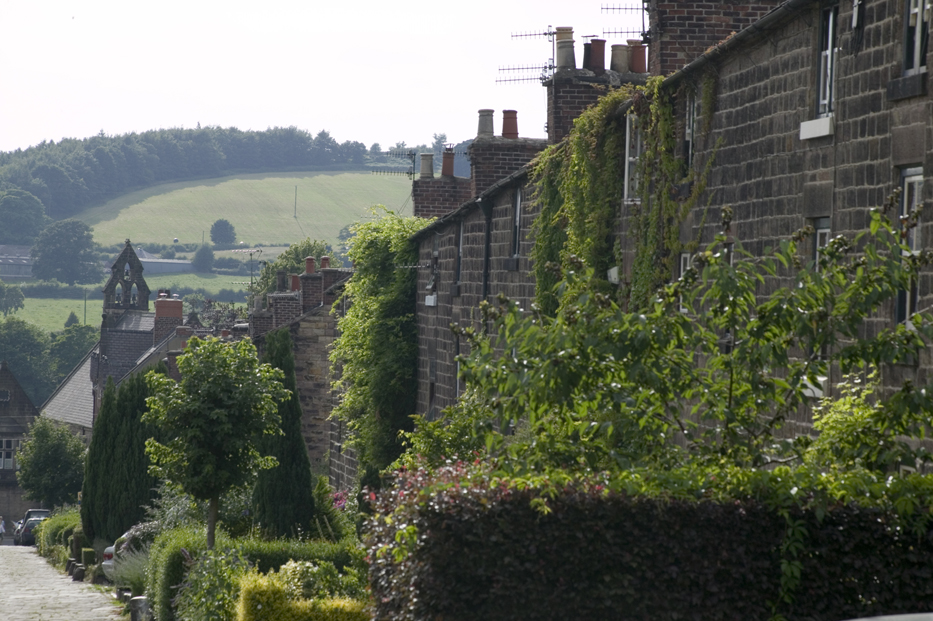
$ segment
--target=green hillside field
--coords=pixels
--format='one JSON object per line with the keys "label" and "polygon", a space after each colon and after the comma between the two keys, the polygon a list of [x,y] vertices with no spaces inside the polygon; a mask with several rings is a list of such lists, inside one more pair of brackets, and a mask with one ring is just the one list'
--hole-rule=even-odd
{"label": "green hillside field", "polygon": [[411,182],[404,176],[381,176],[362,172],[299,172],[243,174],[238,176],[164,184],[124,195],[101,206],[86,210],[75,217],[93,227],[95,241],[106,246],[120,243],[128,237],[135,242],[170,243],[175,237],[182,243],[210,241],[210,226],[219,218],[227,219],[235,228],[238,240],[249,246],[260,244],[293,243],[308,237],[336,244],[339,231],[346,225],[369,217],[372,205],[381,204],[400,213],[411,212],[410,194]]}

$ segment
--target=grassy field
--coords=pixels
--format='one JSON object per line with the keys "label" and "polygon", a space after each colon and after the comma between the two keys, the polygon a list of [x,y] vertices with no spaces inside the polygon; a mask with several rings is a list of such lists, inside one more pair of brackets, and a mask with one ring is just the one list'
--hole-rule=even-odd
{"label": "grassy field", "polygon": [[[38,326],[47,331],[57,331],[62,329],[70,312],[74,312],[83,324],[85,319],[84,299],[55,299],[26,297],[25,308],[16,312],[15,317]],[[234,284],[234,282],[248,282],[249,276],[229,276],[209,274],[165,274],[146,277],[146,281],[152,292],[150,299],[150,310],[159,290],[167,288],[176,290],[180,287],[203,288],[210,297],[215,297],[221,289],[246,290],[248,285]],[[102,282],[96,285],[85,285],[89,292],[94,291],[94,297],[89,296],[87,303],[87,324],[96,326],[100,326],[102,304],[98,293],[106,283]],[[238,295],[233,299],[221,299],[222,302],[246,303],[244,295]]]}
{"label": "grassy field", "polygon": [[[136,242],[170,243],[176,236],[182,243],[201,242],[202,236],[210,242],[210,226],[219,218],[227,219],[235,228],[238,240],[248,245],[296,242],[308,237],[336,244],[338,231],[348,224],[368,217],[372,204],[383,204],[396,211],[411,212],[410,195],[411,183],[405,176],[380,176],[362,172],[294,172],[249,174],[214,179],[165,184],[125,195],[75,216],[94,228],[95,241],[105,245],[120,243],[127,237]],[[297,185],[297,219],[295,196]]]}
{"label": "grassy field", "polygon": [[[70,312],[74,312],[78,317],[80,322],[84,324],[85,314],[84,300],[33,298],[26,298],[24,303],[25,307],[17,311],[14,316],[37,326],[48,332],[62,330]],[[101,322],[101,301],[89,299],[87,303],[87,324],[99,327]]]}

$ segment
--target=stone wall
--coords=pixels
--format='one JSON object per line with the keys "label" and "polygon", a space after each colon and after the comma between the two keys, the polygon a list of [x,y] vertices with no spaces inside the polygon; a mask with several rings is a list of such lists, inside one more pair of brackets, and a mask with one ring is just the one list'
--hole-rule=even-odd
{"label": "stone wall", "polygon": [[[416,311],[419,337],[418,397],[417,412],[434,417],[444,408],[455,402],[462,387],[458,382],[456,356],[469,354],[467,343],[449,330],[452,322],[482,328],[479,306],[484,299],[494,304],[500,292],[528,309],[534,295],[534,284],[529,257],[532,243],[529,230],[536,213],[523,175],[482,198],[450,220],[436,224],[418,234],[419,264]],[[522,189],[522,205],[519,255],[513,253],[513,241],[516,193]],[[462,228],[463,243],[459,279],[457,275],[458,249]],[[433,290],[427,290],[433,278]]]}
{"label": "stone wall", "polygon": [[472,166],[471,186],[471,196],[476,197],[500,180],[521,169],[547,146],[547,141],[543,139],[521,138],[507,138],[492,136],[478,136],[469,147],[470,158]]}

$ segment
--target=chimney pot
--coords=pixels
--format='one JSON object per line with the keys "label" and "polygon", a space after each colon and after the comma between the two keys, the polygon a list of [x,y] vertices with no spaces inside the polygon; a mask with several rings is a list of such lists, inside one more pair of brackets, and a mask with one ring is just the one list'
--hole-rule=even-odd
{"label": "chimney pot", "polygon": [[557,55],[556,64],[558,69],[576,69],[574,47],[574,40],[571,38],[556,41],[557,51]]}
{"label": "chimney pot", "polygon": [[555,27],[555,40],[559,42],[565,40],[572,40],[573,36],[573,27]]}
{"label": "chimney pot", "polygon": [[517,111],[513,110],[503,110],[503,124],[502,135],[504,138],[517,139],[519,136],[517,122]]}
{"label": "chimney pot", "polygon": [[433,158],[433,153],[420,153],[421,160],[420,175],[420,179],[430,179],[434,177]]}
{"label": "chimney pot", "polygon": [[479,120],[477,137],[490,137],[494,136],[493,118],[494,110],[490,109],[479,109]]}
{"label": "chimney pot", "polygon": [[630,71],[633,73],[647,73],[647,56],[645,46],[640,39],[627,40],[629,46],[630,56]]}
{"label": "chimney pot", "polygon": [[630,70],[630,51],[628,46],[623,44],[611,45],[610,70],[622,73],[628,73]]}
{"label": "chimney pot", "polygon": [[443,177],[454,177],[454,163],[455,155],[452,150],[446,150],[443,152],[442,167],[442,171],[441,173]]}
{"label": "chimney pot", "polygon": [[285,270],[277,270],[276,275],[276,291],[287,291],[287,275]]}
{"label": "chimney pot", "polygon": [[296,291],[300,290],[300,281],[298,275],[290,275],[291,287],[290,291]]}
{"label": "chimney pot", "polygon": [[305,270],[307,274],[311,274],[315,273],[315,258],[310,256],[305,258]]}
{"label": "chimney pot", "polygon": [[606,41],[602,39],[591,39],[590,44],[590,69],[599,74],[603,73],[605,70],[605,45]]}
{"label": "chimney pot", "polygon": [[322,256],[321,259],[321,269],[326,269],[330,268],[329,260],[329,256]]}

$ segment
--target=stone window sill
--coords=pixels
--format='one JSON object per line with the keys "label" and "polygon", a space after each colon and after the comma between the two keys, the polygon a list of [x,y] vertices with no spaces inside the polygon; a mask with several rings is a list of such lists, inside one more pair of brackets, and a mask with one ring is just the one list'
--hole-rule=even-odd
{"label": "stone window sill", "polygon": [[834,135],[834,116],[830,113],[829,115],[808,121],[802,122],[800,126],[800,140],[807,140]]}
{"label": "stone window sill", "polygon": [[925,96],[927,93],[927,71],[922,71],[889,81],[887,85],[887,101],[897,101],[914,97]]}

